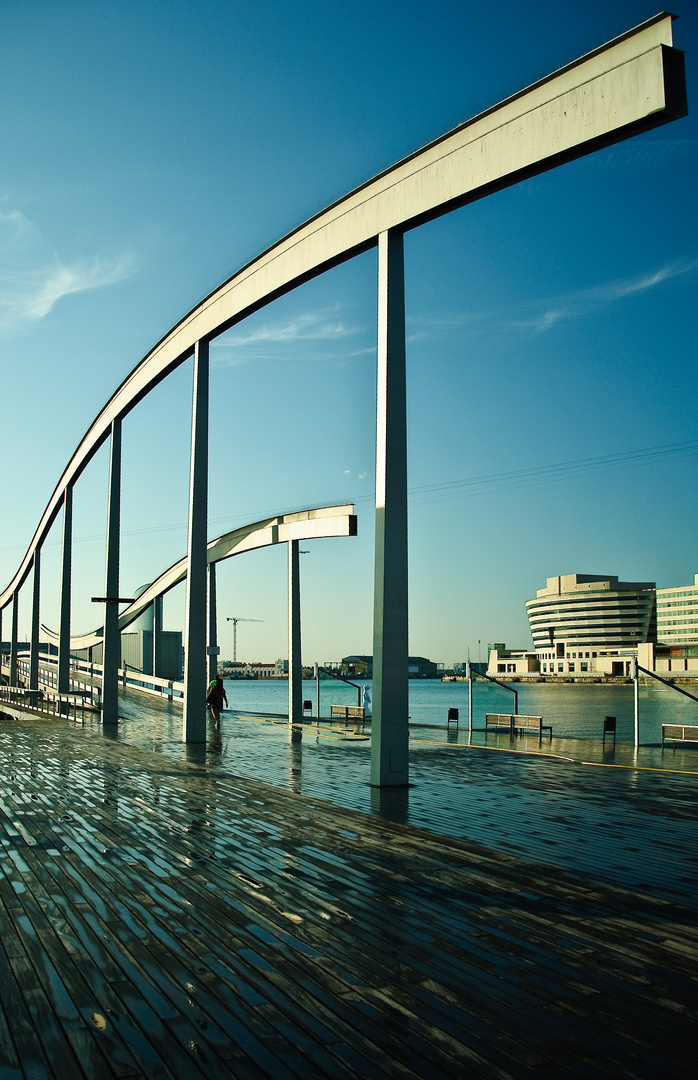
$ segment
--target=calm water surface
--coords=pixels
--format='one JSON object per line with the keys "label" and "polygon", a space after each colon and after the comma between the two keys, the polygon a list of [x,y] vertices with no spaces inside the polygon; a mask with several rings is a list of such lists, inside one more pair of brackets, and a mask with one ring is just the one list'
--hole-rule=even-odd
{"label": "calm water surface", "polygon": [[[617,716],[617,742],[632,742],[634,737],[633,702],[633,685],[575,684],[538,684],[517,684],[519,713],[543,716],[545,723],[552,725],[554,736],[569,739],[598,738],[602,735],[604,715]],[[419,728],[445,729],[449,706],[460,709],[460,731],[467,727],[468,709],[468,683],[444,683],[434,680],[413,680],[409,687],[410,721],[413,737],[419,737]],[[698,724],[698,703],[657,684],[658,689],[642,687],[640,693],[641,743],[661,743],[661,724],[666,723]],[[288,684],[284,681],[225,681],[231,709],[283,714],[288,712]],[[478,680],[473,689],[473,729],[484,728],[485,712],[514,712],[514,695],[508,689]],[[331,704],[357,704],[358,692],[350,686],[322,681],[320,707],[322,716],[329,716]],[[316,716],[316,685],[314,681],[303,681],[303,698],[311,701]],[[698,696],[698,685],[690,685],[685,688]]]}

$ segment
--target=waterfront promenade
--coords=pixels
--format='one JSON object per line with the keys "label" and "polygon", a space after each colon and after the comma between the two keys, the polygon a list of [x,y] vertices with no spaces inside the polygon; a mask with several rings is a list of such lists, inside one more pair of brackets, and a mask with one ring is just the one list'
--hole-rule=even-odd
{"label": "waterfront promenade", "polygon": [[[300,747],[275,727],[224,713],[222,735],[210,730],[207,748],[177,747],[168,734],[176,715],[161,707],[160,729],[127,718],[116,739],[93,727],[26,717],[0,723],[2,843],[0,1069],[1,1077],[307,1077],[521,1077],[692,1076],[698,952],[695,775],[599,769],[478,749],[415,748],[411,792],[371,793],[360,777],[355,786],[369,813],[339,806],[332,800],[339,771],[360,772],[361,745],[326,741],[315,761],[307,735]],[[461,837],[445,835],[444,807],[428,793],[445,784]],[[272,759],[286,771],[285,789],[239,773],[253,770],[256,744],[260,776],[272,779]],[[587,861],[570,856],[586,833]],[[156,750],[134,744],[148,736]]]}

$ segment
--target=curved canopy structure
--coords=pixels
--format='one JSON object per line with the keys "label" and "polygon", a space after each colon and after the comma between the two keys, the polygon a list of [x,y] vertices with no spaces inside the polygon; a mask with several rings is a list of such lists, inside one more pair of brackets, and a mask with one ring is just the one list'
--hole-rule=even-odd
{"label": "curved canopy structure", "polygon": [[[205,718],[200,707],[206,683],[208,412],[209,342],[260,308],[304,282],[372,247],[378,247],[378,330],[373,674],[374,678],[371,784],[402,787],[408,783],[408,602],[404,232],[484,196],[596,150],[685,115],[687,108],[682,54],[672,48],[672,15],[661,13],[441,136],[317,214],[235,273],[180,320],[133,369],[94,420],[63,472],[17,572],[0,596],[0,610],[12,603],[11,679],[16,672],[18,593],[33,570],[30,685],[37,685],[41,547],[62,506],[64,529],[59,680],[69,677],[63,660],[69,655],[70,545],[73,485],[102,444],[110,438],[110,460],[105,591],[103,723],[118,723],[120,472],[122,419],[163,379],[192,355],[194,360],[187,589],[184,741],[205,741]],[[289,652],[289,717],[302,716],[297,541],[289,543],[289,591],[293,594]],[[154,599],[150,590],[139,601],[143,607]],[[182,567],[170,569],[174,582]]]}
{"label": "curved canopy structure", "polygon": [[[209,565],[249,551],[295,540],[305,541],[320,538],[357,535],[357,521],[352,503],[343,505],[317,508],[266,518],[224,534],[207,545],[207,560]],[[119,630],[123,631],[131,624],[159,598],[186,579],[188,559],[184,556],[160,575],[119,617]],[[70,638],[70,650],[82,650],[102,643],[104,629],[101,627],[91,633]],[[58,643],[59,635],[42,624],[42,630],[49,642]]]}
{"label": "curved canopy structure", "polygon": [[65,488],[75,482],[110,433],[112,422],[125,416],[158,383],[193,354],[196,342],[216,337],[258,309],[307,280],[377,244],[379,235],[392,230],[408,230],[504,187],[684,114],[686,109],[682,54],[672,49],[672,15],[662,13],[450,131],[329,206],[240,269],[180,320],[134,368],[97,416],[69,462],[51,498],[18,571],[0,597],[0,608],[5,607],[30,572],[34,550],[41,546],[60,509]]}

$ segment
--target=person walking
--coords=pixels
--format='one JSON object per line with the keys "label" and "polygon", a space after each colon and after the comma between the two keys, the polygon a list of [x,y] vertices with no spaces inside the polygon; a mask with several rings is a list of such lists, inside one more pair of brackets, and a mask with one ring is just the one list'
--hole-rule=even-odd
{"label": "person walking", "polygon": [[227,708],[228,706],[228,701],[222,678],[217,677],[214,683],[210,686],[206,701],[210,708],[216,726],[220,726],[220,715],[224,701]]}

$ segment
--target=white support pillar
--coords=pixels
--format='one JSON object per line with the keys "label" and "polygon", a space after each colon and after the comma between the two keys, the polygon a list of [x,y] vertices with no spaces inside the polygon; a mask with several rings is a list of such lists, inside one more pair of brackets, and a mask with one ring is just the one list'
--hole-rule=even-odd
{"label": "white support pillar", "polygon": [[63,504],[60,604],[57,689],[59,694],[68,694],[70,690],[70,639],[71,605],[72,555],[72,525],[73,491],[72,485],[68,485],[64,493]]}
{"label": "white support pillar", "polygon": [[288,637],[289,655],[288,687],[289,691],[289,725],[302,723],[303,714],[302,705],[301,615],[300,602],[299,553],[299,540],[290,540],[288,546],[288,576],[289,596],[288,607],[289,633]]}
{"label": "white support pillar", "polygon": [[[217,632],[217,612],[216,589],[216,565],[213,561],[208,567],[208,644],[210,649],[218,647]],[[216,678],[218,667],[218,654],[208,653],[208,684]]]}
{"label": "white support pillar", "polygon": [[161,677],[162,663],[162,635],[163,613],[163,597],[156,598],[153,604],[152,658],[152,673],[154,677]]}
{"label": "white support pillar", "polygon": [[633,683],[634,715],[634,743],[635,749],[638,749],[640,744],[640,729],[639,686],[639,673],[637,655],[632,658],[631,668]]}
{"label": "white support pillar", "polygon": [[208,452],[209,364],[209,345],[207,341],[198,341],[195,346],[191,447],[185,631],[185,654],[183,726],[183,741],[189,743],[206,742],[206,707],[207,573]]}
{"label": "white support pillar", "polygon": [[18,603],[19,599],[18,590],[13,593],[12,602],[12,617],[10,645],[10,663],[9,686],[18,686],[17,638],[18,634]]}
{"label": "white support pillar", "polygon": [[379,235],[377,436],[373,670],[372,733],[371,744],[371,785],[376,786],[404,786],[408,783],[408,589],[407,536],[407,460],[404,285],[404,249],[402,233],[392,230]]}
{"label": "white support pillar", "polygon": [[39,690],[39,639],[40,617],[40,581],[41,547],[37,545],[33,557],[33,577],[32,600],[31,629],[29,675],[29,690]]}
{"label": "white support pillar", "polygon": [[[108,501],[105,583],[105,598],[117,599],[119,595],[121,465],[122,429],[121,419],[115,419],[111,426]],[[118,675],[121,659],[121,644],[119,628],[119,605],[115,603],[104,603],[104,626],[102,656],[103,673],[102,678],[102,724],[118,724]]]}

